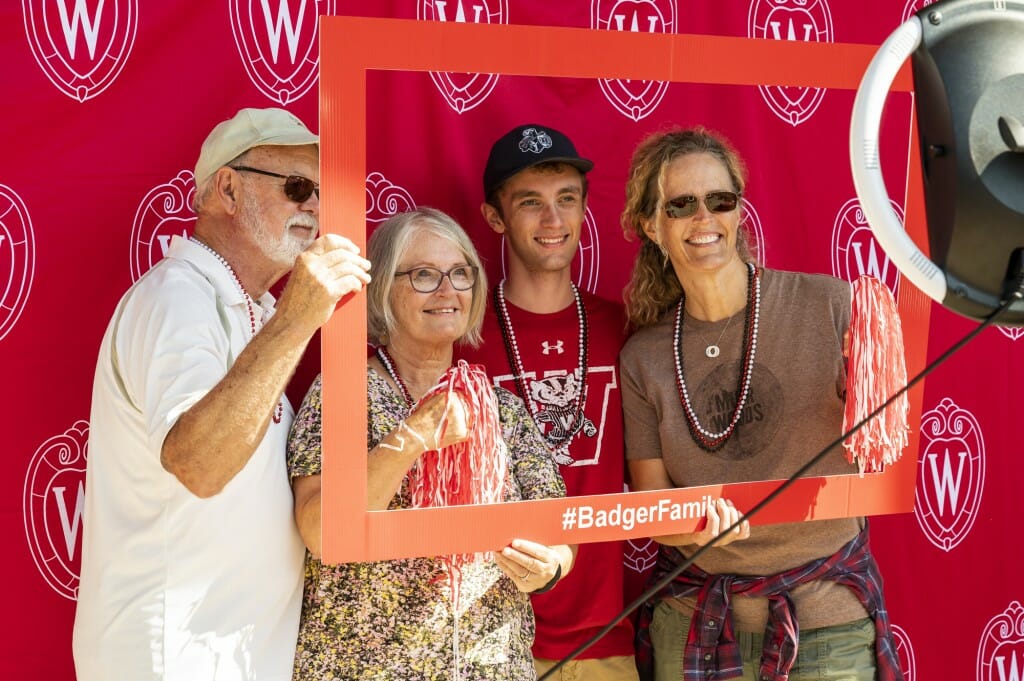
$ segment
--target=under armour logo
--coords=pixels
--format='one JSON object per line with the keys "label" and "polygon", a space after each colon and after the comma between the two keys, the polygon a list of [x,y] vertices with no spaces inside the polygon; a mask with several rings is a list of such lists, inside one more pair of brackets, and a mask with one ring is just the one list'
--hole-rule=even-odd
{"label": "under armour logo", "polygon": [[518,145],[519,149],[523,152],[530,152],[538,154],[547,149],[552,147],[553,143],[551,138],[545,131],[529,128],[523,131],[521,140]]}
{"label": "under armour logo", "polygon": [[564,352],[563,345],[563,341],[559,340],[558,342],[552,345],[547,341],[542,341],[543,354],[548,355],[553,351],[560,355]]}

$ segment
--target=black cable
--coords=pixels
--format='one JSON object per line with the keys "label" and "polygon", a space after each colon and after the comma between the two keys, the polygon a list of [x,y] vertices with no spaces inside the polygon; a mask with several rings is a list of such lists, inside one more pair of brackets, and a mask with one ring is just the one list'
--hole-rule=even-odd
{"label": "black cable", "polygon": [[765,507],[850,436],[857,432],[867,423],[967,344],[988,327],[1015,302],[1024,299],[1024,283],[1021,276],[1007,278],[1007,283],[1016,286],[996,310],[986,317],[983,322],[946,351],[914,377],[902,388],[845,433],[829,444],[733,524],[695,551],[691,557],[675,568],[626,606],[620,615],[537,679],[543,681],[599,640],[634,610],[670,583],[683,571],[693,564],[700,555]]}

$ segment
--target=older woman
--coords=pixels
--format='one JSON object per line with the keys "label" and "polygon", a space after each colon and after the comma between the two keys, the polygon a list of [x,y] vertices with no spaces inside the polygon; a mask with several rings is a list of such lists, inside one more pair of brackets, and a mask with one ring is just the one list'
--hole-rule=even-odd
{"label": "older woman", "polygon": [[[297,415],[290,439],[288,458],[295,495],[296,520],[308,548],[305,589],[295,667],[295,679],[536,679],[531,653],[534,625],[529,593],[549,588],[571,569],[574,551],[568,546],[547,546],[521,539],[494,553],[493,560],[471,564],[462,570],[458,612],[454,614],[444,564],[439,558],[418,558],[328,566],[320,562],[320,378],[316,379]],[[477,343],[485,305],[486,282],[479,258],[467,235],[450,217],[434,209],[424,208],[395,216],[376,229],[367,246],[374,274],[367,291],[369,334],[380,346],[368,365],[368,486],[370,511],[410,507],[407,471],[423,452],[467,439],[466,405],[458,399],[447,402],[441,394],[412,409],[451,366],[455,342]],[[495,389],[508,462],[504,500],[511,501],[563,496],[566,489],[551,454],[522,401],[505,390]],[[448,428],[436,427],[445,416]]]}
{"label": "older woman", "polygon": [[[636,331],[621,353],[622,389],[627,457],[634,487],[642,490],[783,478],[791,474],[841,433],[845,379],[843,341],[851,313],[849,284],[827,276],[776,271],[758,267],[747,252],[741,225],[745,170],[737,154],[721,137],[699,128],[656,134],[641,142],[632,159],[622,220],[627,237],[638,236],[642,242],[628,290],[627,309]],[[644,615],[639,657],[659,681],[688,678],[863,681],[901,678],[882,601],[880,575],[869,551],[865,520],[852,518],[749,527],[728,500],[709,506],[707,527],[699,532],[655,538],[662,544],[655,581],[723,531],[735,527],[656,597]],[[839,452],[812,470],[811,475],[856,473]]]}

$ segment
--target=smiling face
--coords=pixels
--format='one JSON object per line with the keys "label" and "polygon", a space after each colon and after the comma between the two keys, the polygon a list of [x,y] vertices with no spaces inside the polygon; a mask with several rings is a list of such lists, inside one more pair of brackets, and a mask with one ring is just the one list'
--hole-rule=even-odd
{"label": "smiling face", "polygon": [[[439,288],[431,293],[422,293],[414,290],[408,275],[396,275],[390,294],[390,307],[395,320],[390,342],[424,349],[451,346],[467,332],[474,289],[459,291],[453,287],[449,278],[444,277]],[[411,237],[405,252],[399,262],[398,271],[404,272],[428,266],[447,273],[454,268],[471,265],[456,243],[430,230],[419,228]]]}
{"label": "smiling face", "polygon": [[[275,265],[287,269],[293,266],[298,255],[314,241],[318,230],[319,198],[314,192],[302,204],[292,200],[285,195],[283,188],[285,180],[243,171],[239,173],[244,189],[239,201],[239,222],[250,230],[252,239],[260,252]],[[282,175],[297,175],[318,181],[318,151],[315,145],[296,146],[264,146],[253,148],[245,157],[243,164]]]}
{"label": "smiling face", "polygon": [[570,266],[578,248],[586,207],[583,178],[579,170],[567,164],[558,165],[526,168],[505,182],[498,195],[501,211],[486,203],[482,208],[485,217],[494,231],[504,235],[509,246],[510,270],[518,269],[528,273],[561,272]]}
{"label": "smiling face", "polygon": [[[739,206],[728,212],[710,212],[702,199],[710,192],[723,191],[737,192],[725,164],[712,154],[700,152],[677,156],[665,166],[660,177],[660,197],[655,214],[643,225],[646,235],[666,250],[680,281],[693,274],[718,272],[730,264],[742,263],[737,248],[737,242],[741,213]],[[698,196],[697,210],[691,217],[671,218],[665,213],[664,202],[685,195]]]}

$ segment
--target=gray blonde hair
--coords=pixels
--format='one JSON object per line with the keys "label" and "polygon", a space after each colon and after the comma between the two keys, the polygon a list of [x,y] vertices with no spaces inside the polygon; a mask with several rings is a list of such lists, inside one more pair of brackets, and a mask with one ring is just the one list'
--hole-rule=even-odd
{"label": "gray blonde hair", "polygon": [[[667,166],[677,158],[694,153],[707,153],[721,161],[727,170],[735,192],[742,194],[746,185],[746,168],[740,156],[724,137],[705,128],[699,127],[655,133],[642,140],[633,153],[628,173],[625,206],[621,215],[621,224],[627,241],[639,236],[641,244],[625,294],[627,313],[635,330],[653,324],[682,296],[683,290],[666,256],[658,245],[644,232],[644,224],[654,219],[661,202],[661,180]],[[744,262],[753,262],[748,236],[741,225],[737,238],[737,249]]]}
{"label": "gray blonde hair", "polygon": [[428,207],[419,207],[414,210],[396,214],[380,225],[372,234],[367,245],[367,256],[372,264],[372,279],[367,288],[367,331],[371,343],[382,343],[394,330],[396,323],[390,304],[390,296],[401,260],[405,255],[413,236],[420,230],[427,231],[453,243],[464,256],[468,264],[476,268],[476,278],[474,283],[466,333],[456,341],[478,347],[482,339],[481,329],[486,306],[487,280],[480,258],[468,235],[456,221],[441,211]]}

